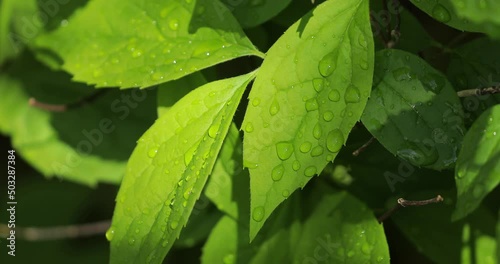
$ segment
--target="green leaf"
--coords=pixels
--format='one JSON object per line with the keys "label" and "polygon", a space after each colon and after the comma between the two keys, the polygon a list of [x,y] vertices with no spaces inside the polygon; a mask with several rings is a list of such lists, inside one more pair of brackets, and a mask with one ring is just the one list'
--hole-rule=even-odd
{"label": "green leaf", "polygon": [[463,145],[458,158],[456,169],[455,178],[457,189],[457,200],[456,209],[451,219],[456,220],[463,218],[477,208],[485,196],[495,188],[500,182],[500,104],[485,111],[473,125],[467,133],[464,139]]}
{"label": "green leaf", "polygon": [[457,14],[461,17],[471,22],[479,28],[481,28],[480,32],[484,32],[496,38],[500,37],[500,1],[486,1],[466,0],[461,1],[450,1],[455,8]]}
{"label": "green leaf", "polygon": [[242,144],[239,132],[235,124],[233,123],[225,140],[205,190],[205,194],[217,207],[221,211],[234,218],[239,218],[239,212],[245,211],[249,211],[248,200],[249,202],[248,181],[248,171],[243,169],[242,158]]}
{"label": "green leaf", "polygon": [[465,129],[463,124],[462,109],[458,96],[444,76],[420,58],[410,53],[398,50],[385,50],[377,53],[374,77],[374,87],[361,121],[371,133],[392,153],[408,161],[414,165],[440,170],[453,167],[456,160]]}
{"label": "green leaf", "polygon": [[236,1],[232,0],[224,0],[222,1],[233,14],[241,25],[245,28],[255,27],[267,21],[275,16],[288,6],[292,0],[282,0],[278,1],[266,0],[240,0]]}
{"label": "green leaf", "polygon": [[201,86],[207,83],[207,81],[203,75],[203,74],[199,72],[195,72],[178,80],[168,82],[160,85],[158,89],[157,102],[158,107],[157,111],[159,117],[165,114],[173,105],[187,94],[196,88]]}
{"label": "green leaf", "polygon": [[287,203],[283,204],[269,220],[266,225],[250,246],[247,241],[248,230],[234,219],[227,216],[223,218],[212,232],[203,250],[202,263],[219,263],[221,259],[226,263],[355,263],[389,263],[389,253],[382,225],[378,224],[372,213],[361,203],[346,192],[328,192],[318,189],[307,196],[297,192]]}
{"label": "green leaf", "polygon": [[253,72],[242,76],[213,82],[196,89],[184,97],[156,121],[154,125],[141,137],[127,165],[127,171],[118,194],[112,225],[106,236],[111,240],[111,263],[133,262],[138,263],[160,263],[169,250],[191,214],[195,201],[199,198],[208,176],[211,172],[239,102],[246,86],[257,73]]}
{"label": "green leaf", "polygon": [[63,179],[93,186],[100,182],[119,183],[125,172],[125,165],[137,139],[155,119],[154,104],[156,98],[152,92],[135,90],[125,92],[111,91],[96,98],[92,101],[63,112],[51,112],[30,106],[28,103],[31,97],[45,103],[60,104],[74,103],[93,93],[94,89],[81,84],[72,83],[69,75],[61,72],[53,72],[34,61],[33,57],[23,56],[4,75],[0,75],[0,132],[12,137],[12,144],[25,160],[47,177],[59,176]]}
{"label": "green leaf", "polygon": [[108,86],[117,86],[122,88],[137,87],[146,87],[176,79],[210,66],[239,57],[249,55],[263,56],[251,43],[230,13],[219,1],[209,0],[187,1],[181,0],[162,1],[116,0],[94,0],[69,20],[69,24],[52,33],[40,37],[37,42],[38,46],[49,48],[61,56],[64,61],[63,68],[74,75],[74,80],[94,84],[99,87]]}
{"label": "green leaf", "polygon": [[426,0],[410,0],[413,4],[433,18],[438,21],[452,27],[463,31],[480,32],[484,32],[484,28],[482,27],[459,15],[459,12],[455,10],[455,5],[454,0],[442,0],[438,1]]}
{"label": "green leaf", "polygon": [[363,0],[353,1],[330,0],[322,4],[296,23],[271,47],[250,93],[250,101],[243,125],[245,131],[244,144],[244,165],[249,168],[251,177],[251,202],[252,218],[250,222],[250,239],[254,237],[275,208],[295,190],[306,185],[313,175],[319,174],[328,162],[332,161],[345,142],[351,129],[360,117],[366,103],[371,86],[373,67],[373,42],[369,19],[368,1]]}
{"label": "green leaf", "polygon": [[[447,71],[447,76],[457,91],[480,88],[490,87],[498,85],[498,80],[500,80],[500,65],[497,58],[500,56],[500,49],[498,49],[500,42],[491,40],[487,38],[480,38],[469,42],[458,48],[453,50],[453,52],[449,67]],[[492,106],[500,103],[500,95],[471,96],[463,98],[463,105],[466,112],[467,121],[470,124],[479,117],[482,112]]]}
{"label": "green leaf", "polygon": [[[444,197],[444,203],[437,204],[418,207],[409,207],[400,209],[391,218],[410,241],[424,254],[437,264],[460,263],[466,264],[481,263],[495,263],[495,247],[494,232],[495,220],[493,216],[486,208],[482,208],[466,219],[451,224],[449,220],[453,210],[453,197],[451,192],[440,190],[434,190],[417,193],[415,193],[410,197],[404,197],[411,200],[427,199],[434,196],[438,193]],[[391,200],[396,203],[397,197],[395,197]]]}

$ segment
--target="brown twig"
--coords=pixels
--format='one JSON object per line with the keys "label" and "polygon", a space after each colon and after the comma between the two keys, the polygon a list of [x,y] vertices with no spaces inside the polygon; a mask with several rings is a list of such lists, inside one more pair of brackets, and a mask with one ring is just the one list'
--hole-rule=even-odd
{"label": "brown twig", "polygon": [[444,200],[442,196],[438,195],[437,196],[437,197],[431,199],[416,201],[411,201],[400,198],[397,200],[397,204],[392,208],[388,210],[388,211],[378,218],[378,222],[381,223],[388,218],[394,213],[398,210],[403,207],[412,206],[422,206],[435,203],[443,202]]}
{"label": "brown twig", "polygon": [[[15,230],[16,238],[17,238],[29,241],[40,241],[64,239],[86,237],[104,234],[110,226],[111,222],[110,220],[96,222],[78,225],[60,226],[50,227],[46,228],[34,227],[16,227]],[[7,238],[9,235],[10,230],[6,224],[0,224],[0,237]]]}
{"label": "brown twig", "polygon": [[359,148],[352,153],[353,156],[357,156],[362,152],[370,145],[372,144],[375,139],[374,137],[371,137],[369,141],[368,141]]}
{"label": "brown twig", "polygon": [[489,87],[485,88],[475,89],[464,90],[457,92],[458,97],[465,97],[476,96],[480,96],[488,94],[495,94],[500,93],[500,85],[496,85],[498,86]]}
{"label": "brown twig", "polygon": [[53,112],[64,112],[68,110],[75,109],[83,106],[83,105],[91,103],[100,97],[106,92],[108,92],[106,90],[102,90],[96,92],[73,103],[65,104],[50,104],[41,102],[32,97],[28,100],[29,105],[46,111]]}

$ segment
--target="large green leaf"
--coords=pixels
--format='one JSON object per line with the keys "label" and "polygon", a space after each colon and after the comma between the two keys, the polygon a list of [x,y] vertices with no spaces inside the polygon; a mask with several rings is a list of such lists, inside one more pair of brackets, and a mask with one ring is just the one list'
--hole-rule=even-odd
{"label": "large green leaf", "polygon": [[[447,73],[448,78],[457,91],[480,88],[490,87],[498,85],[500,78],[500,65],[497,60],[500,56],[500,42],[491,40],[485,37],[469,42],[458,48],[453,50],[452,58]],[[470,124],[479,117],[482,112],[493,105],[500,103],[500,95],[471,96],[463,98],[463,104],[468,123]]]}
{"label": "large green leaf", "polygon": [[202,263],[220,263],[221,259],[225,263],[369,263],[389,263],[389,253],[382,225],[378,224],[372,213],[361,203],[346,192],[330,192],[321,194],[324,190],[316,189],[307,196],[300,193],[293,195],[288,202],[282,205],[268,221],[266,226],[249,246],[247,238],[249,230],[234,219],[226,216],[219,223],[212,232],[203,250]]}
{"label": "large green leaf", "polygon": [[485,196],[497,186],[500,182],[500,105],[497,105],[484,112],[476,121],[464,137],[464,141],[457,163],[455,176],[457,188],[457,202],[456,209],[452,216],[454,220],[460,219],[470,213],[477,208]]}
{"label": "large green leaf", "polygon": [[362,118],[363,123],[372,134],[392,153],[416,165],[439,170],[453,167],[456,160],[465,129],[461,115],[462,108],[457,94],[443,75],[431,67],[420,58],[410,53],[398,50],[385,50],[377,53],[374,77],[374,88]]}
{"label": "large green leaf", "polygon": [[168,82],[163,84],[158,87],[158,91],[157,100],[158,100],[157,107],[158,116],[162,116],[164,114],[178,101],[187,94],[196,88],[201,86],[207,83],[207,81],[204,77],[199,71],[177,80]]}
{"label": "large green leaf", "polygon": [[118,194],[112,225],[106,234],[111,243],[111,263],[160,263],[186,223],[213,167],[239,102],[246,86],[257,73],[253,72],[242,76],[213,82],[198,88],[184,97],[158,119],[152,127],[140,138],[127,166],[127,171]]}
{"label": "large green leaf", "polygon": [[467,20],[472,22],[479,28],[481,28],[481,32],[485,32],[495,37],[500,37],[500,2],[492,0],[462,0],[460,1],[450,1],[455,8],[457,14],[461,17]]}
{"label": "large green leaf", "polygon": [[373,42],[369,19],[368,0],[350,1],[332,0],[322,4],[293,25],[270,49],[250,94],[250,100],[243,125],[245,131],[244,144],[244,165],[249,168],[251,177],[251,203],[252,217],[250,221],[250,238],[254,237],[275,208],[295,190],[306,185],[313,175],[319,174],[328,162],[332,161],[345,142],[351,129],[360,117],[366,103],[371,86],[373,67]]}
{"label": "large green leaf", "polygon": [[244,28],[254,27],[263,23],[275,16],[284,9],[290,4],[291,0],[282,0],[278,1],[268,0],[222,0],[222,1],[233,14],[239,22]]}
{"label": "large green leaf", "polygon": [[410,0],[413,4],[432,17],[438,21],[446,24],[456,29],[474,32],[485,32],[482,27],[459,15],[459,14],[455,9],[455,5],[454,0],[442,0],[438,1],[430,0]]}
{"label": "large green leaf", "polygon": [[63,68],[74,75],[74,80],[102,86],[135,87],[145,87],[179,78],[212,65],[238,57],[248,55],[262,56],[247,38],[230,12],[217,0],[198,0],[194,1],[174,0],[165,1],[157,0],[152,1],[128,0],[94,0],[70,19],[67,25],[52,33],[40,37],[37,42],[40,47],[47,47],[60,55],[64,61]]}
{"label": "large green leaf", "polygon": [[138,137],[155,121],[155,96],[154,91],[131,90],[126,92],[112,91],[102,95],[90,102],[63,112],[50,112],[30,106],[28,102],[31,96],[44,103],[62,104],[73,103],[95,91],[91,87],[71,82],[69,74],[59,72],[53,72],[35,62],[33,58],[24,56],[13,65],[6,74],[0,76],[0,132],[11,136],[13,145],[23,158],[47,177],[58,176],[65,179],[88,185],[95,185],[99,182],[119,183],[125,172],[126,163]]}

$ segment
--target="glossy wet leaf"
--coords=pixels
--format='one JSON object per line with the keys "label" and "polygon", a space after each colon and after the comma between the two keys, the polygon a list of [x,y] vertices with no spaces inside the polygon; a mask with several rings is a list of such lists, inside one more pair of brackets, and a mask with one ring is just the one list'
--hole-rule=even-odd
{"label": "glossy wet leaf", "polygon": [[495,188],[500,182],[500,106],[497,105],[484,112],[475,122],[469,130],[464,138],[463,145],[457,162],[455,178],[457,189],[457,200],[456,209],[453,215],[454,220],[460,219],[472,212],[477,208],[485,196]]}
{"label": "glossy wet leaf", "polygon": [[[466,219],[452,223],[449,222],[453,209],[453,197],[452,192],[440,190],[432,190],[413,194],[412,196],[406,198],[411,200],[427,199],[434,196],[438,193],[444,197],[443,203],[419,207],[409,207],[399,210],[391,218],[404,235],[425,255],[434,262],[438,264],[459,263],[473,264],[474,263],[496,263],[495,258],[495,246],[494,231],[495,219],[491,212],[484,207],[477,211]],[[398,197],[393,197],[391,207],[396,201]]]}
{"label": "glossy wet leaf", "polygon": [[465,31],[478,32],[484,32],[485,29],[460,15],[459,12],[455,8],[456,5],[453,0],[442,0],[438,1],[424,0],[410,0],[413,4],[433,18],[438,21],[445,24],[457,29]]}
{"label": "glossy wet leaf", "polygon": [[462,109],[458,96],[444,76],[421,59],[413,54],[398,50],[384,50],[377,53],[374,77],[374,87],[361,121],[373,135],[379,141],[392,153],[416,165],[439,170],[450,168],[454,166],[465,129],[463,124]]}
{"label": "glossy wet leaf", "polygon": [[100,87],[106,86],[126,88],[133,87],[146,87],[176,79],[202,69],[240,56],[253,55],[262,56],[245,35],[234,18],[219,1],[207,0],[190,1],[174,0],[168,2],[157,0],[144,2],[137,0],[120,1],[116,0],[94,0],[70,19],[67,25],[50,34],[40,37],[37,42],[38,46],[48,48],[60,55],[64,61],[63,68],[74,75],[74,80],[94,84]]}
{"label": "glossy wet leaf", "polygon": [[233,14],[238,21],[242,27],[247,28],[254,27],[263,23],[267,21],[275,16],[283,10],[293,0],[282,0],[278,1],[268,0],[221,0]]}
{"label": "glossy wet leaf", "polygon": [[[500,66],[498,59],[500,56],[500,42],[485,37],[473,40],[453,50],[453,52],[447,72],[447,76],[457,91],[497,86],[500,79]],[[500,95],[469,96],[462,99],[466,120],[469,125],[480,116],[482,112],[492,106],[500,103]]]}
{"label": "glossy wet leaf", "polygon": [[134,262],[147,263],[145,262],[161,263],[187,221],[213,167],[239,102],[246,86],[254,76],[255,72],[241,76],[209,83],[198,88],[181,99],[167,112],[159,118],[151,128],[140,138],[127,166],[127,172],[118,194],[112,225],[107,234],[111,242],[111,263]]}
{"label": "glossy wet leaf", "polygon": [[254,84],[249,97],[250,101],[242,128],[245,132],[244,141],[244,165],[249,168],[251,181],[251,203],[250,238],[254,237],[274,209],[290,194],[300,187],[305,186],[312,176],[319,174],[328,162],[332,161],[344,144],[351,129],[358,120],[364,108],[371,86],[373,67],[373,42],[368,13],[368,0],[346,1],[332,0],[322,4],[293,25],[270,49]]}
{"label": "glossy wet leaf", "polygon": [[125,165],[138,137],[154,122],[155,114],[154,103],[156,99],[153,92],[132,90],[126,92],[112,91],[96,97],[94,101],[78,106],[65,112],[51,112],[30,106],[28,102],[31,96],[44,103],[65,104],[77,102],[95,92],[93,88],[80,84],[72,83],[69,75],[61,72],[53,72],[36,62],[31,57],[23,56],[4,74],[0,78],[0,132],[12,137],[12,144],[23,158],[48,178],[56,176],[62,179],[93,186],[100,182],[119,184],[125,172]]}
{"label": "glossy wet leaf", "polygon": [[457,14],[461,17],[470,21],[482,30],[479,32],[484,32],[496,38],[500,37],[500,1],[491,1],[483,0],[479,1],[473,0],[463,0],[461,1],[450,1],[454,6]]}
{"label": "glossy wet leaf", "polygon": [[345,192],[327,193],[320,194],[322,190],[316,190],[307,197],[299,193],[294,194],[289,201],[278,208],[266,225],[249,246],[247,239],[248,228],[229,217],[223,218],[212,232],[203,250],[202,263],[215,263],[222,259],[225,263],[348,263],[389,263],[389,254],[383,228],[365,206],[352,196]]}

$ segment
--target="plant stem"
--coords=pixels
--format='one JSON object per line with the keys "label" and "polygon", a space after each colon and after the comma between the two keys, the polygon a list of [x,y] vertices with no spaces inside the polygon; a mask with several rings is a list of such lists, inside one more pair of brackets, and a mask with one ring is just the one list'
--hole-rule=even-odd
{"label": "plant stem", "polygon": [[28,100],[29,105],[37,108],[51,112],[64,112],[68,110],[75,109],[83,106],[87,104],[91,103],[103,95],[103,94],[108,91],[101,90],[96,92],[73,103],[65,104],[50,104],[41,102],[32,97]]}
{"label": "plant stem", "polygon": [[369,141],[368,141],[359,148],[352,153],[353,156],[357,156],[362,152],[370,145],[372,144],[375,139],[374,137],[371,137]]}
{"label": "plant stem", "polygon": [[498,86],[489,87],[485,88],[475,89],[464,90],[457,92],[458,97],[462,97],[479,96],[489,94],[495,94],[500,93],[500,85],[496,85]]}
{"label": "plant stem", "polygon": [[388,211],[378,218],[378,222],[381,223],[388,218],[394,213],[398,210],[403,207],[412,206],[422,206],[435,203],[443,202],[444,200],[442,196],[438,195],[434,198],[425,200],[415,201],[411,201],[400,198],[397,200],[397,204],[392,208],[388,210]]}

